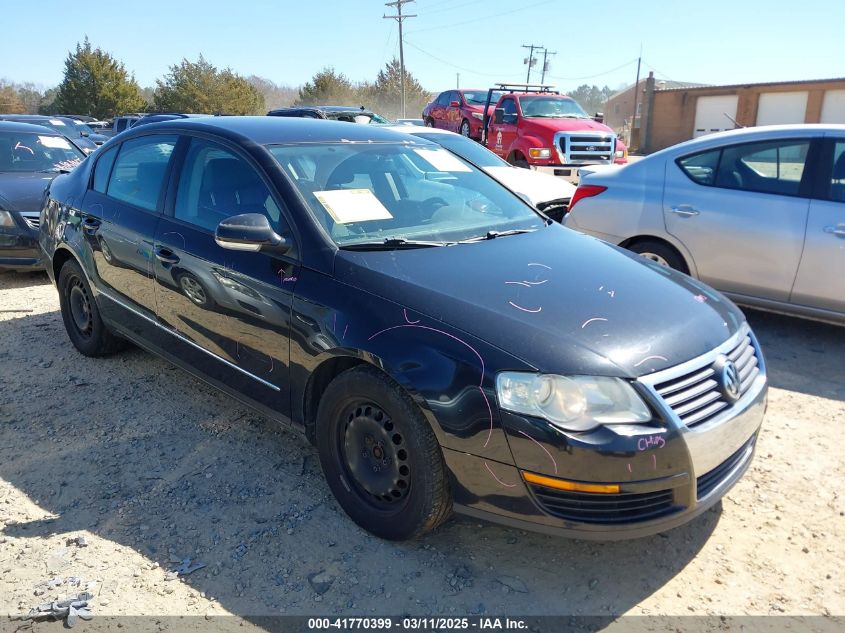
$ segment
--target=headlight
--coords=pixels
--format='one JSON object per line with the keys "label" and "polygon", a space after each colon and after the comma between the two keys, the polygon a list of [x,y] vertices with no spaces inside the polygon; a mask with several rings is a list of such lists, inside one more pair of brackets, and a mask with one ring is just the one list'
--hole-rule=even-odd
{"label": "headlight", "polygon": [[0,209],[0,227],[10,228],[14,228],[16,225],[13,218],[9,212],[4,210]]}
{"label": "headlight", "polygon": [[551,158],[551,149],[547,148],[529,148],[529,156],[533,158],[546,159]]}
{"label": "headlight", "polygon": [[475,112],[473,112],[471,113],[472,117],[473,117],[480,120],[483,120],[483,113]]}
{"label": "headlight", "polygon": [[581,376],[564,376],[548,374],[534,374],[518,372],[502,372],[497,377],[497,397],[501,407],[512,412],[541,417],[562,429],[573,431],[587,431],[603,424],[624,424],[648,422],[652,417],[648,408],[629,383],[618,378]]}

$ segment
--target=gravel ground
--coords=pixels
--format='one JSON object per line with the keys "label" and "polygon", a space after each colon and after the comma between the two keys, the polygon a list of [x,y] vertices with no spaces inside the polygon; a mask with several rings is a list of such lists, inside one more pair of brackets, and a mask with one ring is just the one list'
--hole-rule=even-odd
{"label": "gravel ground", "polygon": [[[456,518],[422,540],[398,544],[377,540],[355,526],[336,505],[322,476],[315,450],[299,434],[274,424],[156,357],[135,349],[107,359],[89,360],[73,350],[61,323],[56,292],[44,274],[0,273],[0,608],[5,615],[18,615],[47,600],[89,587],[95,615],[148,615],[233,614],[241,617],[282,614],[579,614],[609,616],[624,614],[845,614],[845,543],[845,469],[840,431],[845,421],[845,329],[773,315],[748,313],[769,361],[771,387],[769,408],[752,468],[723,502],[691,523],[661,535],[627,542],[595,543],[549,537]],[[168,571],[187,558],[206,566],[178,579]]]}

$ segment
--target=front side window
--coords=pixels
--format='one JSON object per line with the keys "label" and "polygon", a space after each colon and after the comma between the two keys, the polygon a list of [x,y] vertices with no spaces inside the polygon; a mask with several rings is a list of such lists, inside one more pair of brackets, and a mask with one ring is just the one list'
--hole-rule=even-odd
{"label": "front side window", "polygon": [[270,146],[270,151],[305,199],[311,212],[338,245],[377,244],[392,240],[419,240],[440,243],[449,243],[486,235],[488,231],[531,230],[544,226],[543,219],[514,194],[479,170],[443,148],[427,143],[417,145],[385,143],[326,143]]}
{"label": "front side window", "polygon": [[441,93],[437,100],[437,104],[443,106],[448,106],[449,104],[449,99],[450,93],[448,90],[447,92]]}
{"label": "front side window", "polygon": [[513,98],[509,98],[502,101],[501,107],[504,111],[504,115],[517,114],[517,108],[515,100]]}
{"label": "front side window", "polygon": [[266,185],[256,170],[240,156],[215,143],[198,139],[192,139],[179,180],[174,213],[176,218],[207,230],[213,233],[220,222],[232,216],[248,213],[260,213],[267,216],[272,226],[279,231],[280,210]]}
{"label": "front side window", "polygon": [[0,173],[13,172],[59,172],[73,169],[85,156],[65,138],[45,130],[45,134],[29,133],[0,132]]}
{"label": "front side window", "polygon": [[828,194],[828,199],[841,202],[845,202],[845,141],[839,141],[834,144],[834,149],[832,169]]}
{"label": "front side window", "polygon": [[177,136],[154,135],[132,139],[124,142],[121,146],[111,174],[106,192],[108,196],[150,211],[156,210],[170,159],[176,144]]}

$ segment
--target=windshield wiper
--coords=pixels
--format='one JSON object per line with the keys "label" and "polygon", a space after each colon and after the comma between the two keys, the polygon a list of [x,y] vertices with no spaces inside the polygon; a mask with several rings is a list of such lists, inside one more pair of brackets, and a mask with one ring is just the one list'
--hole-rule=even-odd
{"label": "windshield wiper", "polygon": [[513,235],[533,232],[538,229],[511,229],[513,230],[500,231],[490,230],[485,235],[477,236],[458,241],[458,243],[463,244],[495,239],[495,238]]}
{"label": "windshield wiper", "polygon": [[452,242],[417,240],[409,240],[405,238],[397,237],[393,238],[386,238],[381,241],[370,241],[358,242],[341,245],[340,248],[344,250],[382,250],[407,249],[446,246],[452,244]]}
{"label": "windshield wiper", "polygon": [[49,168],[51,169],[47,169],[39,170],[38,173],[54,173],[65,174],[70,173],[70,170],[66,169],[58,168]]}

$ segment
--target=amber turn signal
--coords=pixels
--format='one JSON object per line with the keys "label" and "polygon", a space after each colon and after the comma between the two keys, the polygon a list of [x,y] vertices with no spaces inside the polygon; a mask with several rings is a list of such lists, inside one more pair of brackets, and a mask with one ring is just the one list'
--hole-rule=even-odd
{"label": "amber turn signal", "polygon": [[526,482],[535,484],[550,488],[569,491],[605,494],[613,494],[621,492],[619,484],[594,484],[575,482],[541,475],[523,471],[522,474],[523,478]]}

